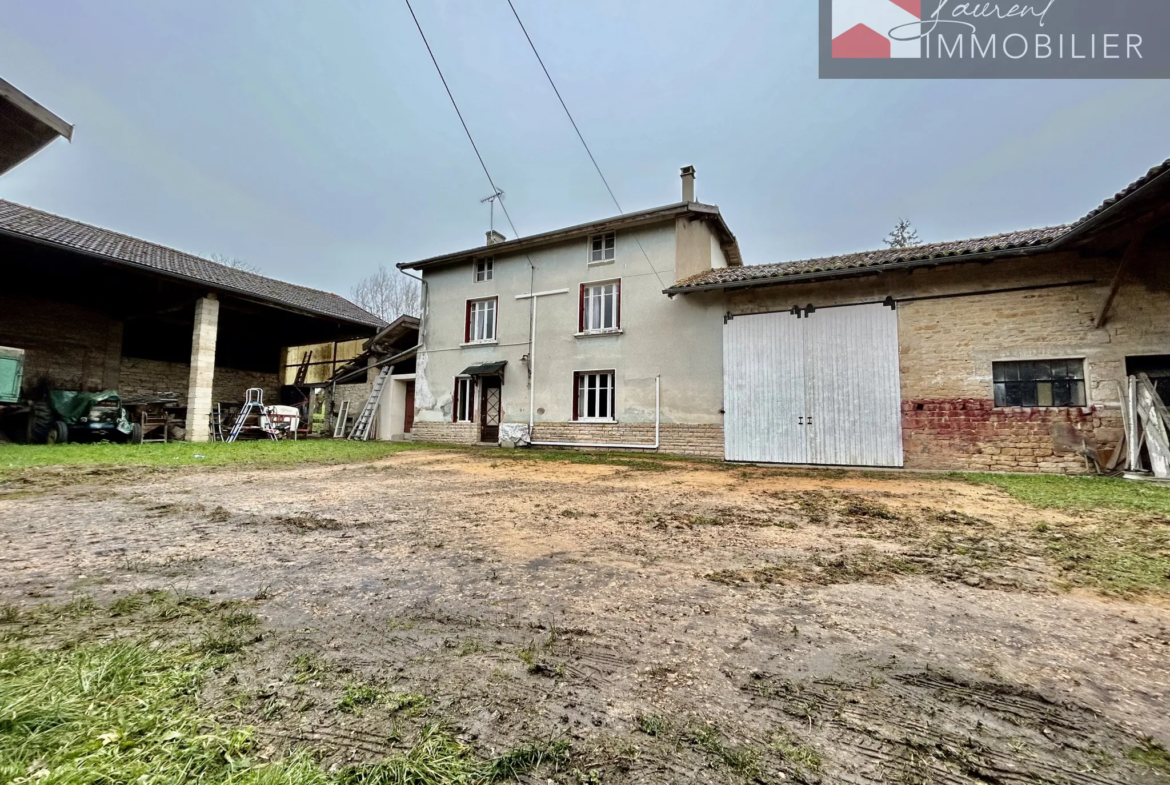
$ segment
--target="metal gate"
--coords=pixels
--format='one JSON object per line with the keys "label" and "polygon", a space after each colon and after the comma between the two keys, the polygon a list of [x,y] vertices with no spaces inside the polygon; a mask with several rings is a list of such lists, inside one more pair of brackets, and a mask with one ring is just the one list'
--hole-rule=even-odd
{"label": "metal gate", "polygon": [[865,466],[902,466],[900,397],[896,313],[891,307],[873,304],[822,309],[806,314],[779,313],[739,316],[729,319],[724,328],[725,452],[727,460]]}

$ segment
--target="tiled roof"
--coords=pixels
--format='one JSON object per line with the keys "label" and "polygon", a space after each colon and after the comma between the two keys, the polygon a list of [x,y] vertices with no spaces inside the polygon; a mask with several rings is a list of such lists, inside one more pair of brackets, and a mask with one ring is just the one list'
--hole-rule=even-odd
{"label": "tiled roof", "polygon": [[764,284],[770,280],[779,283],[789,280],[848,274],[852,271],[922,264],[929,264],[931,260],[1043,247],[1060,240],[1063,245],[1088,230],[1096,218],[1164,175],[1170,176],[1170,158],[1154,168],[1073,224],[1039,229],[1033,229],[965,240],[925,244],[906,248],[886,249],[816,259],[710,270],[688,278],[667,289],[667,294],[728,286]]}
{"label": "tiled roof", "polygon": [[0,232],[53,244],[63,248],[97,255],[109,260],[155,271],[237,294],[318,315],[373,328],[381,328],[386,322],[338,295],[292,284],[237,269],[173,249],[54,215],[0,199]]}
{"label": "tiled roof", "polygon": [[934,243],[902,248],[892,248],[816,259],[710,270],[683,280],[667,291],[671,292],[793,277],[809,277],[819,273],[831,273],[872,268],[882,268],[907,263],[1046,245],[1068,232],[1069,226],[1047,227],[966,240]]}
{"label": "tiled roof", "polygon": [[1086,223],[1127,197],[1133,194],[1160,176],[1170,171],[1170,158],[1162,163],[1152,168],[1144,175],[1132,183],[1114,196],[1108,199],[1072,226],[1076,227]]}

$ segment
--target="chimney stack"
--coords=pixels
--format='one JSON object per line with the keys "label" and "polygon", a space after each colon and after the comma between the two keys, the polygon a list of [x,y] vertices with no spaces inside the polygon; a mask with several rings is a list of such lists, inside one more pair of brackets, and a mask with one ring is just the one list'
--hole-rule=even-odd
{"label": "chimney stack", "polygon": [[694,184],[695,178],[695,168],[692,166],[686,166],[681,169],[682,191],[682,201],[688,203],[695,201],[695,188]]}
{"label": "chimney stack", "polygon": [[486,232],[486,244],[488,246],[505,242],[506,237],[502,234],[494,229]]}

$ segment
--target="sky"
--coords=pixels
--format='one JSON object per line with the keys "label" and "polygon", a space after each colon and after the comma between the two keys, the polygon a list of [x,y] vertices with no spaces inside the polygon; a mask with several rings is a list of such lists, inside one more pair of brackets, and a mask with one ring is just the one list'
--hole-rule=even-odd
{"label": "sky", "polygon": [[[76,127],[72,144],[60,140],[0,179],[0,197],[183,250],[245,259],[272,277],[344,294],[377,268],[483,244],[491,191],[402,0],[201,0],[195,3],[124,0],[6,0],[0,35],[0,75]],[[1170,155],[1170,83],[1159,81],[830,81],[817,79],[816,3],[791,0],[513,0],[624,210],[631,211],[680,201],[679,167],[696,166],[698,200],[719,205],[749,265],[876,249],[899,218],[911,219],[923,241],[956,239],[1073,221]],[[617,214],[504,0],[411,0],[519,233],[532,234]]]}

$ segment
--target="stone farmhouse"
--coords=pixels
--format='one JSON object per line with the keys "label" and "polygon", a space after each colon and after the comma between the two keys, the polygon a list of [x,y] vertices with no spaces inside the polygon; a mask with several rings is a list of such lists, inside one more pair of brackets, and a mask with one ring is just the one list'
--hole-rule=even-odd
{"label": "stone farmhouse", "polygon": [[426,303],[417,366],[414,438],[464,443],[491,442],[519,428],[537,444],[632,448],[754,462],[1076,473],[1086,471],[1086,453],[1106,460],[1122,437],[1120,398],[1127,374],[1147,372],[1165,399],[1170,393],[1170,167],[1168,160],[1074,223],[973,239],[791,262],[745,265],[735,237],[718,208],[695,200],[693,167],[683,168],[679,203],[508,241],[491,231],[484,246],[399,265],[422,275]]}

